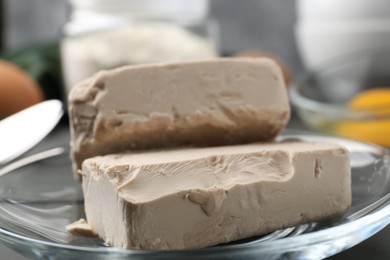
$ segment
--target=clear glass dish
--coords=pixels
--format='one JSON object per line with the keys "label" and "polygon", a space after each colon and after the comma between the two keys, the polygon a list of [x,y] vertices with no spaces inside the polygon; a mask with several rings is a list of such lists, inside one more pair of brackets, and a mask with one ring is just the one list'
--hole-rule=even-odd
{"label": "clear glass dish", "polygon": [[84,216],[83,207],[83,199],[80,186],[73,178],[67,152],[60,149],[50,151],[27,160],[23,159],[8,167],[0,169],[0,239],[5,245],[30,258],[43,259],[172,259],[180,258],[193,259],[206,259],[210,258],[227,259],[237,258],[244,259],[321,259],[338,253],[368,238],[390,223],[390,159],[388,150],[372,145],[340,138],[323,136],[300,132],[288,131],[278,139],[292,138],[334,142],[349,148],[351,158],[353,203],[349,211],[342,217],[334,220],[301,225],[281,230],[262,236],[198,250],[160,251],[125,250],[108,247],[100,240],[96,238],[77,237],[67,233],[63,228],[68,224]]}
{"label": "clear glass dish", "polygon": [[[390,51],[371,51],[367,50],[332,59],[320,65],[311,71],[306,71],[289,86],[290,101],[298,115],[309,128],[318,132],[375,143],[383,146],[390,147],[390,140],[388,136],[390,129]],[[381,103],[373,106],[365,97],[365,107],[361,104],[357,107],[350,104],[356,97],[376,89],[376,94],[371,94],[371,99]]]}

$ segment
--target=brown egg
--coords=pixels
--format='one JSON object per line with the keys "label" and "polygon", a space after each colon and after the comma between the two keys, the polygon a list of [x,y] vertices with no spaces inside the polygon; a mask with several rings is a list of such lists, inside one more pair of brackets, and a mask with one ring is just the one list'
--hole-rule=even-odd
{"label": "brown egg", "polygon": [[275,55],[271,53],[258,50],[243,50],[245,51],[240,51],[233,54],[233,57],[245,57],[254,58],[265,57],[270,58],[276,61],[276,62],[280,67],[287,87],[290,83],[291,79],[291,75],[289,70],[286,64],[280,59]]}
{"label": "brown egg", "polygon": [[43,94],[42,90],[34,80],[25,72],[20,68],[13,64],[4,60],[0,60],[0,118],[6,117],[35,104],[43,100]]}

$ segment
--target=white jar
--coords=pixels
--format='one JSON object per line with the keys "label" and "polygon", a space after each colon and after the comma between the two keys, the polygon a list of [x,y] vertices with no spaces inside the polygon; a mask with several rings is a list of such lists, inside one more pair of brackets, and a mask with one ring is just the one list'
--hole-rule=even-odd
{"label": "white jar", "polygon": [[61,50],[63,71],[66,88],[66,92],[77,83],[100,70],[113,68],[125,65],[158,62],[196,60],[214,57],[218,56],[218,28],[215,22],[207,18],[209,5],[208,0],[116,0],[70,0],[73,9],[70,21],[64,26],[64,37],[61,44]]}
{"label": "white jar", "polygon": [[306,69],[311,70],[317,69],[325,63],[346,55],[380,51],[388,51],[390,47],[390,1],[386,0],[310,0],[297,0],[297,22],[295,26],[295,33],[298,49]]}

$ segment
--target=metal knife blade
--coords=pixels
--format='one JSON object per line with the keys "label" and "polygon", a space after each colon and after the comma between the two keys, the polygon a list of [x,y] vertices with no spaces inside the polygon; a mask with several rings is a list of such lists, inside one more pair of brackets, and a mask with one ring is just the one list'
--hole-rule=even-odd
{"label": "metal knife blade", "polygon": [[10,116],[0,121],[0,165],[9,162],[26,152],[33,147],[49,134],[59,121],[63,114],[63,106],[61,101],[57,100],[49,100],[37,104]]}

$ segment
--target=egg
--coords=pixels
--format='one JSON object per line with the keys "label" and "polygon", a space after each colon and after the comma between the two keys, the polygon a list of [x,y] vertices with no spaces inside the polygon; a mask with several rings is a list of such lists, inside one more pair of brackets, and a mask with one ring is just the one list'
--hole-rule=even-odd
{"label": "egg", "polygon": [[266,57],[272,59],[278,64],[282,71],[283,77],[286,85],[287,87],[290,83],[291,79],[291,75],[289,70],[286,64],[279,58],[275,55],[275,54],[263,51],[257,50],[243,50],[245,51],[240,51],[233,54],[233,57],[244,57],[253,58]]}
{"label": "egg", "polygon": [[390,114],[390,87],[383,87],[381,88],[374,88],[363,91],[354,97],[349,101],[348,106],[355,109],[376,109],[372,112],[375,114],[380,115]]}
{"label": "egg", "polygon": [[[375,88],[363,91],[351,99],[348,103],[348,107],[358,110],[365,110],[370,111],[372,119],[366,119],[341,122],[335,127],[335,133],[342,136],[365,141],[388,147],[390,147],[390,141],[389,137],[390,129],[390,121],[389,117],[390,113],[390,88]],[[374,117],[378,115],[378,119]]]}
{"label": "egg", "polygon": [[4,60],[0,60],[0,119],[6,117],[26,108],[40,102],[44,99],[44,95],[42,90],[38,84],[25,72],[17,66],[9,62]]}

